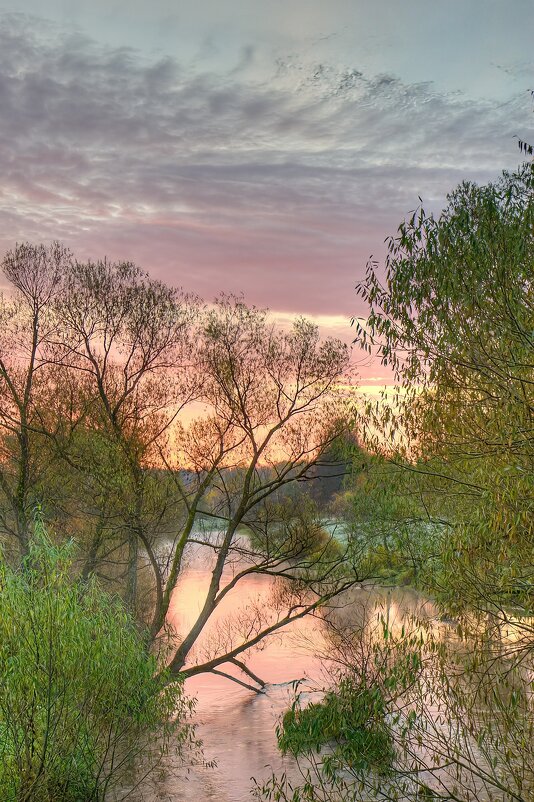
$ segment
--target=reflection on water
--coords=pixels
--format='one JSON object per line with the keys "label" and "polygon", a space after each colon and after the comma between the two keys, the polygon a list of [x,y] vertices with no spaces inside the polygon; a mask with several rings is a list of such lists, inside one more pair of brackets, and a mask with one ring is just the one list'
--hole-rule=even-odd
{"label": "reflection on water", "polygon": [[[307,649],[310,642],[321,642],[321,620],[309,618],[294,623],[282,634],[273,635],[259,650],[254,651],[247,663],[250,669],[268,683],[267,693],[253,693],[220,676],[204,674],[190,678],[186,683],[187,692],[198,699],[196,714],[198,725],[197,734],[203,740],[205,761],[217,761],[217,769],[194,767],[187,776],[184,772],[168,777],[163,785],[159,786],[157,799],[190,800],[216,799],[222,802],[239,802],[250,799],[251,777],[262,780],[269,776],[272,768],[287,767],[277,750],[275,730],[276,724],[292,698],[294,691],[288,682],[298,679],[310,684],[313,677],[321,677],[322,665]],[[220,640],[220,633],[228,619],[244,607],[268,602],[273,581],[263,576],[251,576],[242,581],[222,602],[216,616],[203,634],[195,655],[201,659],[208,655],[214,639]],[[173,598],[168,618],[178,631],[185,631],[197,616],[204,598],[210,574],[202,564],[192,564],[182,577]],[[231,666],[223,666],[228,673],[238,674]]]}
{"label": "reflection on water", "polygon": [[[217,763],[217,767],[194,766],[187,769],[172,765],[172,759],[167,759],[166,770],[136,793],[135,800],[186,802],[215,799],[219,802],[243,802],[251,799],[252,777],[261,783],[271,775],[272,770],[294,773],[292,758],[282,758],[277,748],[275,727],[294,697],[293,680],[301,680],[298,690],[306,692],[329,683],[328,643],[322,635],[323,625],[321,618],[308,617],[292,624],[283,633],[273,636],[249,657],[247,665],[269,684],[265,693],[255,694],[220,676],[204,674],[190,678],[186,683],[186,691],[198,700],[196,711],[197,733],[204,743],[204,760]],[[401,618],[412,614],[430,618],[436,617],[436,610],[412,590],[383,591],[360,588],[345,596],[336,614],[341,619],[345,618],[357,626],[372,626],[380,612],[388,619],[392,631],[402,626]],[[229,619],[248,605],[266,604],[272,589],[272,579],[253,575],[243,580],[222,602],[216,616],[204,632],[194,658],[201,660],[210,655],[215,643],[219,644]],[[210,576],[208,566],[201,556],[191,560],[176,589],[169,614],[169,620],[178,632],[185,632],[196,618],[201,608]],[[222,579],[228,581],[232,575],[230,570]],[[230,673],[237,673],[231,667],[223,666]]]}
{"label": "reflection on water", "polygon": [[[276,725],[293,700],[297,680],[299,692],[314,699],[318,688],[327,686],[333,670],[332,632],[328,633],[320,616],[302,619],[267,640],[248,657],[247,666],[267,683],[266,693],[254,693],[221,676],[203,674],[190,678],[186,684],[186,692],[198,700],[195,716],[198,737],[204,742],[204,761],[210,765],[179,766],[168,756],[162,772],[155,775],[131,796],[134,802],[203,802],[210,799],[219,802],[244,802],[251,799],[252,777],[261,784],[274,772],[300,778],[292,758],[282,758],[277,749]],[[419,642],[450,643],[459,659],[460,680],[449,689],[460,692],[459,716],[467,698],[474,701],[466,707],[475,733],[477,718],[489,713],[478,692],[473,695],[462,679],[464,643],[459,638],[453,621],[441,621],[434,605],[413,590],[359,587],[345,594],[326,615],[333,616],[340,633],[347,624],[349,630],[365,632],[362,642],[380,644],[385,622],[392,637],[403,640],[404,626],[417,635]],[[190,658],[195,665],[236,644],[243,610],[268,610],[275,579],[259,575],[250,575],[238,583],[221,603]],[[196,549],[191,555],[173,597],[168,619],[179,635],[187,632],[201,610],[210,577],[210,549]],[[432,774],[425,775],[425,766],[432,767],[435,754],[443,754],[454,733],[454,718],[443,717],[443,696],[433,697],[431,676],[426,669],[418,682],[426,718],[413,759],[424,770],[422,776],[432,784]],[[488,619],[480,623],[491,666],[505,645],[521,648],[520,637],[532,638],[532,620],[510,619]],[[484,762],[475,740],[470,746],[458,730],[460,755],[470,748],[471,765],[492,767],[492,741]],[[522,665],[518,681],[528,689],[528,665]],[[475,794],[482,788],[481,800],[492,797],[476,779],[472,787]],[[230,581],[237,564],[223,575],[223,583]],[[239,670],[225,665],[224,670],[236,676]],[[447,780],[455,778],[446,772],[441,776]],[[526,709],[532,700],[531,695],[526,701]],[[502,748],[497,738],[495,748]],[[471,678],[477,683],[476,671]]]}

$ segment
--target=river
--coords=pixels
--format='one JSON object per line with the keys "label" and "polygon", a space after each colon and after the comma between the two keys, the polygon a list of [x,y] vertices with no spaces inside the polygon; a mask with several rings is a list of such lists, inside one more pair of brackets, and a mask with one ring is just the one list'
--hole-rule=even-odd
{"label": "river", "polygon": [[[261,783],[275,771],[296,772],[291,758],[282,758],[277,748],[275,727],[294,697],[293,680],[300,680],[299,690],[309,695],[329,683],[329,666],[324,654],[329,648],[323,636],[324,625],[321,618],[308,618],[294,623],[281,634],[273,636],[251,655],[247,665],[268,683],[266,693],[254,693],[220,676],[205,674],[190,678],[186,683],[186,692],[197,699],[195,718],[198,736],[202,739],[205,763],[216,763],[216,768],[198,764],[185,768],[173,765],[168,758],[163,772],[157,774],[134,795],[134,799],[149,802],[204,802],[211,799],[220,802],[244,802],[252,799],[251,792],[255,779]],[[400,623],[404,615],[416,613],[431,617],[436,615],[434,608],[410,589],[381,590],[361,588],[351,591],[351,598],[345,598],[344,616],[349,616],[357,624],[372,624],[380,610],[388,616],[391,624]],[[198,614],[210,576],[205,557],[197,552],[183,573],[172,599],[169,620],[178,631],[185,631]],[[224,631],[228,621],[248,606],[266,603],[273,582],[268,577],[252,575],[241,581],[225,599],[199,644],[198,657]],[[233,574],[229,568],[222,580],[227,582]]]}

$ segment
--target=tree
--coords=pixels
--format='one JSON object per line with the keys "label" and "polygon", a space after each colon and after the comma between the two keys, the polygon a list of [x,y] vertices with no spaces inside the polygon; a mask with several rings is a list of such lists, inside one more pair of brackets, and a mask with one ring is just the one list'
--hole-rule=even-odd
{"label": "tree", "polygon": [[[154,485],[149,467],[157,461],[157,449],[184,405],[195,397],[196,387],[184,368],[190,358],[188,351],[190,326],[198,307],[197,300],[150,278],[132,263],[74,263],[65,280],[65,292],[58,311],[64,335],[64,363],[83,386],[75,412],[75,427],[92,433],[80,446],[80,438],[71,436],[73,426],[67,433],[67,441],[62,443],[63,455],[80,474],[89,474],[98,487],[101,516],[88,554],[93,568],[105,527],[109,528],[109,515],[102,503],[112,495],[116,531],[121,529],[127,543],[125,597],[130,608],[136,610],[139,549],[143,548],[154,564],[154,521],[164,517],[167,501],[163,493],[156,500],[163,506],[152,514]],[[160,604],[161,584],[157,582],[156,591]]]}
{"label": "tree", "polygon": [[26,244],[18,245],[4,256],[2,268],[12,287],[10,297],[0,297],[0,492],[4,500],[0,514],[0,524],[3,534],[17,543],[20,555],[24,556],[28,552],[33,508],[39,500],[36,489],[43,465],[37,444],[41,430],[37,412],[37,400],[46,381],[47,368],[57,359],[54,347],[59,322],[54,312],[54,305],[62,289],[63,278],[71,263],[71,254],[57,242],[49,247]]}
{"label": "tree", "polygon": [[72,579],[72,543],[54,548],[38,521],[23,570],[11,568],[2,558],[0,567],[0,796],[7,802],[46,802],[87,800],[100,801],[113,789],[122,797],[119,786],[126,783],[134,757],[146,773],[172,744],[180,753],[188,742],[193,744],[193,733],[187,720],[192,709],[178,681],[169,686],[158,673],[157,660],[147,654],[146,645],[135,624],[118,599],[103,592],[94,579],[88,582]]}
{"label": "tree", "polygon": [[369,574],[380,577],[382,583],[425,586],[435,566],[441,564],[441,556],[451,528],[451,506],[447,506],[441,496],[430,504],[425,477],[406,469],[404,463],[394,464],[383,455],[370,453],[358,448],[353,451],[354,472],[346,479],[344,490],[335,500],[335,516],[342,521],[354,544],[358,544]]}
{"label": "tree", "polygon": [[398,236],[389,241],[385,283],[375,262],[369,263],[365,280],[358,285],[359,292],[371,309],[366,323],[357,323],[357,339],[367,350],[375,347],[382,363],[391,365],[401,389],[394,402],[368,409],[375,445],[425,482],[424,495],[430,510],[439,513],[445,499],[446,518],[455,524],[448,548],[450,570],[441,586],[450,588],[450,598],[499,606],[508,598],[531,604],[534,574],[532,559],[533,522],[534,430],[534,305],[533,290],[534,236],[534,172],[529,164],[515,174],[504,174],[500,181],[481,187],[465,182],[449,196],[449,205],[438,219],[419,210],[400,226]]}
{"label": "tree", "polygon": [[[507,633],[482,633],[476,647],[467,639],[452,634],[448,626],[437,626],[422,609],[416,616],[390,617],[382,602],[363,611],[362,626],[335,613],[327,618],[325,657],[331,667],[332,685],[324,690],[323,701],[304,704],[299,695],[278,726],[279,748],[298,757],[296,772],[276,776],[255,791],[258,797],[279,802],[325,802],[381,800],[385,802],[486,802],[491,798],[508,802],[526,802],[531,798],[534,781],[533,762],[534,735],[528,677],[531,666],[520,666],[503,648]],[[512,635],[521,634],[521,623]]]}
{"label": "tree", "polygon": [[[346,551],[329,551],[327,541],[319,551],[307,556],[297,549],[289,532],[272,543],[273,528],[287,526],[287,517],[279,510],[277,493],[303,478],[346,427],[342,398],[336,388],[347,366],[347,349],[340,341],[328,340],[321,344],[316,326],[298,319],[290,332],[279,332],[270,324],[264,312],[247,306],[239,299],[223,297],[204,316],[198,339],[198,369],[205,380],[200,397],[208,415],[185,428],[177,439],[179,464],[189,469],[173,473],[187,512],[185,524],[174,542],[161,607],[157,608],[151,629],[154,636],[162,629],[180,573],[184,555],[190,543],[200,543],[213,552],[211,580],[197,620],[177,645],[170,663],[170,671],[188,676],[205,671],[220,671],[220,665],[230,662],[247,672],[241,657],[268,636],[292,621],[318,609],[356,580],[345,560]],[[246,627],[241,619],[205,660],[190,662],[191,652],[220,603],[243,579],[257,573],[276,581],[272,606],[249,612]],[[198,519],[218,521],[221,527],[208,538],[198,537]],[[224,568],[238,560],[231,578],[224,578]],[[247,529],[255,535],[251,539],[243,535]]]}
{"label": "tree", "polygon": [[[533,796],[533,732],[531,688],[534,642],[531,613],[534,600],[533,529],[534,291],[534,173],[530,164],[521,170],[483,188],[466,182],[449,196],[449,204],[438,219],[418,209],[389,242],[384,278],[376,262],[370,262],[358,292],[370,306],[368,318],[357,322],[357,342],[392,367],[399,386],[397,393],[365,407],[360,416],[368,447],[383,457],[367,459],[363,487],[353,489],[350,501],[364,525],[378,508],[368,491],[382,496],[378,510],[387,513],[388,537],[416,518],[418,526],[409,532],[414,553],[421,553],[421,517],[443,530],[432,555],[426,555],[425,578],[449,617],[442,628],[419,616],[398,623],[396,632],[383,614],[377,628],[357,628],[330,616],[332,643],[327,654],[340,669],[319,708],[312,705],[283,720],[280,747],[294,746],[301,750],[302,783],[277,777],[257,792],[270,799],[299,801],[353,799],[474,801],[495,798],[525,802]],[[373,754],[374,736],[386,737],[392,745],[378,771],[351,755],[356,742],[366,745],[361,754]],[[309,741],[310,727],[327,714],[329,739]],[[345,711],[363,705],[365,715],[352,732]],[[364,707],[369,688],[380,701],[378,707]],[[382,492],[380,482],[391,483]]]}
{"label": "tree", "polygon": [[[257,535],[276,525],[276,515],[266,513],[270,501],[281,489],[305,477],[324,452],[345,429],[336,385],[347,364],[347,348],[334,340],[320,344],[317,328],[301,319],[290,334],[279,333],[269,324],[264,312],[249,308],[239,299],[223,297],[194,321],[197,308],[129,266],[104,264],[75,266],[61,311],[67,321],[69,370],[85,375],[87,402],[84,424],[65,452],[88,475],[106,483],[98,501],[113,505],[105,514],[128,531],[129,547],[126,599],[132,610],[138,573],[143,567],[139,548],[148,559],[154,593],[148,624],[151,636],[167,652],[175,641],[165,622],[181,572],[184,555],[192,543],[201,543],[215,554],[209,589],[197,621],[174,650],[169,669],[173,676],[214,670],[229,660],[247,675],[241,655],[292,620],[313,611],[356,580],[342,569],[344,553],[330,549],[330,537],[317,552],[294,564],[299,555],[287,537],[274,554]],[[222,599],[245,577],[259,573],[292,584],[295,592],[279,593],[273,607],[241,616],[240,623],[205,661],[188,665],[188,658]],[[194,398],[206,414],[180,426],[179,412]],[[223,527],[210,539],[199,537],[199,523],[209,518]],[[223,581],[224,567],[238,559],[243,565],[227,584]],[[245,526],[256,535],[255,547],[237,529]],[[88,430],[81,453],[75,458],[79,432]],[[98,567],[97,549],[91,547],[89,556],[94,570]],[[148,291],[150,303],[131,303]],[[167,529],[167,548],[160,542]],[[95,530],[95,545],[103,532]],[[172,524],[166,512],[171,507],[173,512]]]}
{"label": "tree", "polygon": [[[534,146],[528,142],[524,141],[525,140],[518,139],[518,146],[519,150],[522,155],[526,155],[533,156],[534,150]],[[530,93],[532,100],[534,100],[534,90],[531,90]]]}
{"label": "tree", "polygon": [[[63,265],[61,289],[46,296],[46,313],[51,322],[39,354],[40,384],[32,383],[32,422],[26,428],[35,440],[32,453],[42,468],[24,502],[28,515],[36,501],[42,503],[43,515],[79,541],[81,577],[97,577],[111,591],[120,593],[141,627],[147,625],[153,645],[167,653],[172,678],[205,670],[217,671],[228,660],[251,680],[243,661],[250,649],[294,619],[316,610],[356,580],[342,547],[311,518],[304,528],[299,524],[307,499],[284,506],[287,488],[316,476],[314,468],[348,427],[347,406],[342,387],[348,359],[347,347],[332,338],[321,343],[316,326],[299,318],[289,332],[276,330],[263,310],[248,307],[240,298],[222,296],[211,306],[151,278],[133,264],[102,262],[79,263],[69,256]],[[169,627],[169,610],[189,549],[201,545],[213,555],[211,579],[200,614],[190,631],[179,638]],[[272,584],[272,603],[261,610],[242,611],[238,621],[203,660],[192,655],[220,604],[241,581],[254,574],[264,574]],[[49,251],[25,246],[14,253],[9,275],[16,288],[29,264],[38,282],[42,266],[35,254]],[[12,322],[25,349],[31,336],[20,324],[18,307]],[[6,339],[5,352],[14,365],[19,364]],[[229,566],[239,566],[228,581]],[[31,524],[27,527],[26,541],[31,541]],[[18,452],[11,461],[19,466]]]}
{"label": "tree", "polygon": [[[275,779],[262,790],[268,798],[299,800],[368,799],[407,800],[434,799],[462,801],[495,798],[519,802],[531,798],[533,729],[530,684],[534,652],[532,617],[534,564],[532,558],[534,327],[534,174],[530,165],[483,188],[464,182],[449,198],[449,205],[438,219],[416,210],[389,242],[385,281],[377,264],[371,261],[357,291],[371,306],[368,318],[357,323],[357,342],[393,368],[399,387],[395,397],[367,406],[360,418],[366,426],[366,444],[391,463],[397,483],[396,498],[384,501],[401,519],[424,511],[429,521],[448,528],[425,576],[448,614],[462,615],[453,631],[432,631],[425,620],[403,621],[399,636],[386,627],[377,637],[365,631],[344,631],[333,620],[334,654],[342,674],[326,695],[334,739],[317,751],[302,749],[309,761],[302,785],[291,787],[285,778]],[[357,735],[341,730],[346,689],[362,687],[381,689],[386,713],[378,722],[378,734],[386,724],[395,757],[384,765],[386,778],[354,762],[349,751],[355,737],[367,737],[371,716]],[[306,709],[297,721],[288,720],[295,732],[282,731],[281,746],[291,738],[305,745],[306,724],[315,714]],[[411,531],[416,551],[421,531]],[[510,605],[523,604],[525,616]],[[387,481],[383,460],[377,463]],[[357,490],[354,499],[366,508]]]}

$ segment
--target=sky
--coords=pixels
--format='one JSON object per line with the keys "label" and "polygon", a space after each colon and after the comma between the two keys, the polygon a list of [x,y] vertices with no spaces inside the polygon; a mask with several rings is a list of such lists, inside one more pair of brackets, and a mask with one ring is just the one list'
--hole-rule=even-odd
{"label": "sky", "polygon": [[[404,0],[135,0],[0,0],[0,252],[20,241],[62,241],[79,257],[134,261],[156,277],[212,300],[220,291],[242,293],[249,302],[271,309],[282,322],[299,313],[316,319],[325,333],[351,340],[350,317],[366,314],[354,290],[370,256],[383,257],[385,239],[423,198],[425,208],[440,211],[450,190],[464,179],[486,182],[521,162],[516,137],[533,141],[534,117],[530,91],[534,86],[534,0]],[[371,384],[384,378],[374,365],[361,364],[363,380]]]}

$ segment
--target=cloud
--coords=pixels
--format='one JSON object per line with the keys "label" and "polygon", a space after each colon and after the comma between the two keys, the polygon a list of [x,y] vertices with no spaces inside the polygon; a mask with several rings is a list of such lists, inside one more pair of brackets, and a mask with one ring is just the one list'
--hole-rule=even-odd
{"label": "cloud", "polygon": [[82,258],[106,255],[113,259],[133,259],[162,278],[212,298],[221,290],[244,293],[252,302],[278,310],[346,318],[361,313],[353,288],[370,254],[381,255],[384,241],[421,195],[431,208],[441,208],[445,193],[465,177],[484,182],[519,161],[512,134],[528,134],[530,107],[523,94],[499,105],[438,92],[431,83],[405,84],[393,74],[370,75],[356,65],[342,67],[293,54],[273,60],[267,73],[253,70],[256,59],[267,60],[252,44],[244,44],[239,59],[226,73],[203,71],[201,61],[194,65],[165,56],[154,61],[130,48],[111,48],[24,15],[3,15],[0,24],[0,159],[3,176],[0,191],[0,247],[11,247],[15,240],[62,240]]}

